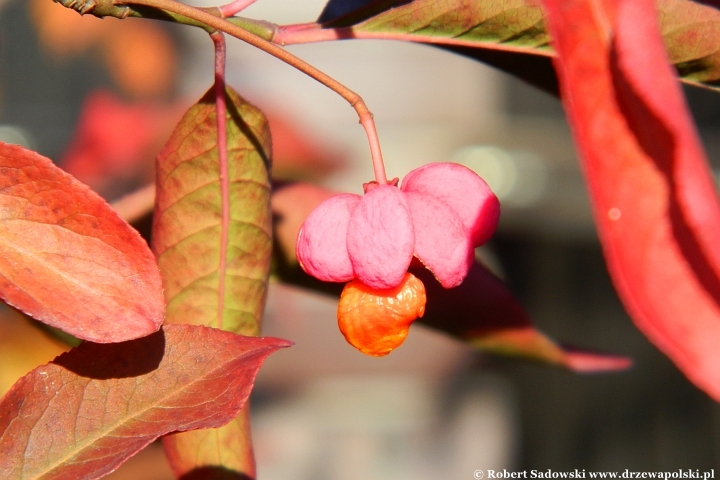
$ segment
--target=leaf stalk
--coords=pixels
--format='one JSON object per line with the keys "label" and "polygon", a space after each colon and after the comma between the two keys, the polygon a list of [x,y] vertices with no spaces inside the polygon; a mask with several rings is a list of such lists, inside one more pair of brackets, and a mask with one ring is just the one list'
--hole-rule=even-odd
{"label": "leaf stalk", "polygon": [[235,0],[230,3],[226,5],[219,7],[222,18],[230,17],[236,14],[255,2],[257,0]]}

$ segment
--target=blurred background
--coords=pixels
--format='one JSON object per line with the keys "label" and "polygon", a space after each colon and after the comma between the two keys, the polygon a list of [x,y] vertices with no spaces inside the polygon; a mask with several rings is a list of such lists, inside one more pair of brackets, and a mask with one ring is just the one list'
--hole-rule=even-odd
{"label": "blurred background", "polygon": [[[630,371],[602,375],[579,375],[546,366],[482,356],[469,347],[421,326],[415,326],[404,345],[384,359],[368,358],[348,346],[335,326],[336,299],[273,283],[265,316],[265,334],[291,339],[297,345],[270,357],[258,379],[253,397],[253,432],[260,479],[470,479],[476,469],[633,470],[709,469],[720,466],[720,407],[693,386],[635,328],[612,290],[592,221],[582,177],[559,100],[474,60],[423,45],[400,42],[356,41],[291,46],[288,49],[361,94],[375,116],[390,178],[428,162],[455,161],[477,170],[500,197],[503,209],[499,230],[481,255],[506,280],[540,330],[567,344],[628,356],[635,362]],[[213,44],[203,31],[143,20],[83,18],[50,0],[0,0],[0,141],[23,144],[52,159],[111,200],[153,181],[153,160],[184,111],[212,85]],[[362,184],[373,177],[364,133],[355,113],[341,98],[283,63],[236,40],[228,39],[228,83],[270,115],[275,157],[274,177],[282,180],[307,180],[338,190],[362,193]],[[685,90],[714,168],[720,168],[720,95],[701,89]],[[326,2],[323,0],[259,0],[242,15],[284,24],[314,21]],[[155,444],[108,478],[171,478]],[[46,359],[32,359],[0,371],[3,389],[35,364],[51,358],[59,347],[49,341]],[[2,309],[0,327],[6,332],[18,327],[14,312]],[[28,349],[4,340],[0,330],[0,351],[4,356]],[[210,1],[186,2],[210,7]]]}

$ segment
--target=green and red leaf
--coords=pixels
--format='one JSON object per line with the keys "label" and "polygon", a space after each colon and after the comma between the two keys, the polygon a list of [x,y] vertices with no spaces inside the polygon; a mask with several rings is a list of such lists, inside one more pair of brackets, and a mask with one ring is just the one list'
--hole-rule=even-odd
{"label": "green and red leaf", "polygon": [[[255,463],[251,435],[248,403],[236,417],[225,425],[217,428],[195,430],[169,435],[163,438],[163,445],[166,456],[173,471],[177,478],[195,478],[199,479],[230,478],[238,478],[255,479]],[[218,478],[210,474],[215,471],[222,472]]]}
{"label": "green and red leaf", "polygon": [[[258,335],[265,302],[272,250],[269,171],[270,141],[268,122],[263,114],[229,88],[226,93],[227,116],[226,121],[227,155],[220,155],[215,90],[211,90],[186,113],[159,157],[157,167],[157,190],[153,242],[165,285],[168,305],[167,322],[200,324],[220,328],[244,335]],[[172,470],[179,476],[202,468],[219,467],[249,475],[255,473],[247,412],[243,411],[237,419],[221,429],[195,431],[164,437],[163,442]]]}
{"label": "green and red leaf", "polygon": [[49,159],[19,146],[0,143],[0,295],[2,299],[36,319],[83,339],[101,343],[125,341],[147,335],[157,330],[163,321],[164,311],[161,278],[152,253],[145,242],[135,230],[117,215],[107,203],[94,192],[54,165]]}
{"label": "green and red leaf", "polygon": [[[400,40],[438,45],[479,60],[518,76],[546,90],[557,91],[557,86],[550,62],[554,52],[550,46],[546,15],[539,0],[476,1],[472,0],[379,0],[372,2],[329,2],[319,24],[298,25],[280,29],[274,40],[284,44],[300,42],[353,38],[371,38]],[[684,82],[716,88],[720,83],[720,11],[689,0],[657,0],[655,15],[659,16],[661,33],[669,55],[669,62],[675,66]],[[357,3],[362,6],[348,13],[348,7]],[[341,16],[331,15],[332,12],[342,12]]]}
{"label": "green and red leaf", "polygon": [[716,399],[720,399],[720,277],[720,206],[711,173],[676,78],[668,63],[651,0],[546,0],[554,46],[558,52],[556,60],[562,95],[582,160],[600,236],[609,269],[619,294],[638,327],[694,382]]}
{"label": "green and red leaf", "polygon": [[85,343],[25,376],[0,400],[0,477],[7,479],[94,479],[109,473],[156,438],[169,432],[221,426],[236,416],[247,400],[257,372],[265,358],[276,349],[289,346],[289,342],[277,339],[244,337],[215,329],[188,325],[167,325],[161,331],[140,339],[109,345]]}
{"label": "green and red leaf", "polygon": [[258,335],[266,291],[272,250],[269,176],[270,140],[268,125],[262,113],[231,90],[227,90],[228,178],[221,178],[214,93],[212,89],[186,113],[158,158],[157,165],[156,200],[152,245],[162,274],[167,302],[167,323],[188,323],[212,326],[246,335]]}

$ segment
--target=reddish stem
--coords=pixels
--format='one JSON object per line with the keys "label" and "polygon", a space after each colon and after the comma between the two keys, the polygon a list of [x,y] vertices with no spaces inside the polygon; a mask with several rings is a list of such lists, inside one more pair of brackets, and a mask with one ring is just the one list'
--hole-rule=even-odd
{"label": "reddish stem", "polygon": [[233,36],[268,53],[299,70],[337,93],[348,102],[355,109],[366,132],[369,143],[377,182],[384,185],[388,183],[385,173],[375,124],[371,113],[360,96],[331,77],[277,45],[227,21],[202,10],[171,0],[114,0],[117,5],[125,4],[142,5],[185,16]]}
{"label": "reddish stem", "polygon": [[361,119],[361,123],[368,136],[375,178],[378,184],[384,185],[388,183],[380,149],[380,145],[373,119],[372,114],[370,114]]}
{"label": "reddish stem", "polygon": [[227,140],[227,126],[226,122],[227,110],[225,91],[225,76],[226,44],[224,34],[220,32],[215,32],[210,35],[215,47],[215,82],[214,86],[217,122],[217,138],[219,158],[221,197],[221,228],[220,261],[218,269],[219,276],[218,293],[218,328],[222,330],[222,324],[224,308],[226,259],[227,252],[229,221],[230,223],[229,198],[228,161]]}
{"label": "reddish stem", "polygon": [[238,13],[243,10],[247,7],[255,2],[257,0],[235,0],[228,4],[218,7],[222,18],[227,18],[232,16]]}

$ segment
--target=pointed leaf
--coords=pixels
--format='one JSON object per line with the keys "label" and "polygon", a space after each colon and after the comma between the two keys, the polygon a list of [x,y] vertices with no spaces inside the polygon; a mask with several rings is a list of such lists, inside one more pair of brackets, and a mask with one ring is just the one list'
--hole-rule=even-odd
{"label": "pointed leaf", "polygon": [[272,245],[271,230],[269,167],[270,138],[267,122],[261,112],[228,89],[227,94],[228,179],[221,179],[217,140],[217,131],[214,94],[212,89],[186,113],[158,158],[156,206],[152,242],[163,277],[167,302],[167,322],[199,324],[218,327],[246,335],[258,335],[267,285]]}
{"label": "pointed leaf", "polygon": [[[472,57],[513,74],[545,90],[557,93],[557,83],[549,61],[554,54],[550,47],[545,17],[539,0],[506,0],[501,2],[462,0],[420,0],[408,1],[397,0],[355,1],[330,1],[319,20],[323,25],[309,25],[281,30],[276,40],[285,44],[293,43],[294,38],[304,42],[341,38],[379,38],[401,40],[440,45],[455,52]],[[676,67],[684,82],[716,88],[720,83],[720,11],[689,0],[658,0],[656,4],[657,14],[661,20],[661,30],[671,63]]]}
{"label": "pointed leaf", "polygon": [[621,297],[637,325],[690,379],[716,399],[720,399],[720,279],[720,209],[713,179],[679,87],[666,59],[655,18],[653,0],[620,0],[602,5],[590,0],[548,0],[546,4],[558,54],[557,65],[567,111],[584,164],[596,221],[610,272]]}
{"label": "pointed leaf", "polygon": [[140,235],[114,212],[105,201],[87,187],[53,165],[50,160],[19,146],[0,143],[0,295],[2,299],[36,319],[83,339],[98,342],[117,342],[144,336],[157,330],[162,322],[164,312],[161,279],[152,253]]}
{"label": "pointed leaf", "polygon": [[475,262],[464,282],[457,287],[450,289],[443,288],[427,269],[414,268],[412,272],[425,284],[427,299],[425,314],[419,322],[461,338],[480,350],[499,355],[526,358],[564,367],[580,372],[596,372],[629,368],[631,362],[628,358],[597,354],[562,347],[533,327],[531,319],[500,280],[482,265]]}
{"label": "pointed leaf", "polygon": [[[626,368],[631,364],[627,358],[586,352],[561,346],[534,328],[531,319],[504,284],[481,264],[474,262],[465,281],[456,288],[444,289],[430,271],[420,266],[414,266],[409,270],[425,284],[427,299],[425,314],[418,322],[447,333],[488,353],[525,358],[565,367],[578,372],[606,371]],[[312,211],[311,198],[318,205],[333,193],[324,189],[306,184],[297,184],[286,186],[273,193],[273,213],[281,219],[278,227],[282,233],[281,247],[289,243],[289,239],[296,237],[301,222],[296,216],[308,215]],[[279,280],[340,297],[342,286],[322,283],[306,274],[297,264],[294,258],[295,249],[292,245],[279,254],[278,264],[282,265],[275,272]]]}
{"label": "pointed leaf", "polygon": [[265,358],[276,349],[288,346],[289,342],[271,338],[250,338],[200,326],[168,325],[163,330],[138,340],[108,345],[85,343],[25,376],[0,400],[0,477],[7,479],[43,478],[48,479],[86,479],[97,478],[112,471],[128,458],[158,437],[169,432],[219,426],[231,420],[245,404],[258,369]]}

